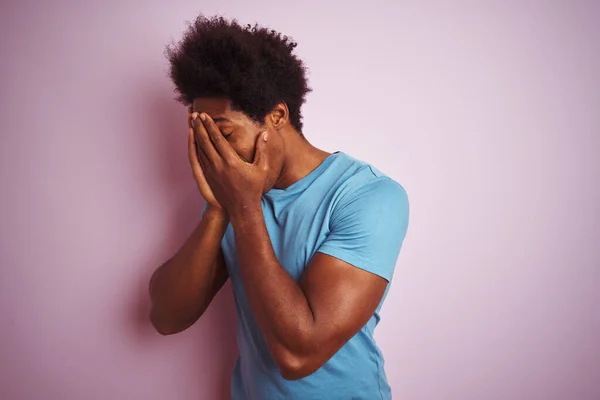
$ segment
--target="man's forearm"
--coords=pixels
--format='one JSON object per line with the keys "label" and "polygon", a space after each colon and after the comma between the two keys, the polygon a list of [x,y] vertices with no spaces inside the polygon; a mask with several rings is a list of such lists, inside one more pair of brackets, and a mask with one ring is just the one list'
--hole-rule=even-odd
{"label": "man's forearm", "polygon": [[217,259],[220,249],[220,243],[225,231],[228,221],[225,215],[207,210],[199,224],[182,247],[173,258],[159,268],[153,275],[150,282],[150,293],[152,301],[151,319],[156,328],[163,333],[174,333],[185,328],[201,315],[208,305],[215,293],[215,286],[226,279],[225,271],[218,271]]}
{"label": "man's forearm", "polygon": [[241,266],[241,274],[244,287],[251,309],[277,363],[290,363],[295,361],[284,358],[295,357],[305,351],[306,344],[310,342],[315,326],[314,316],[307,298],[301,288],[280,264],[277,259],[272,246],[264,220],[262,210],[259,206],[246,211],[243,216],[232,217],[231,221],[235,233],[236,247]]}

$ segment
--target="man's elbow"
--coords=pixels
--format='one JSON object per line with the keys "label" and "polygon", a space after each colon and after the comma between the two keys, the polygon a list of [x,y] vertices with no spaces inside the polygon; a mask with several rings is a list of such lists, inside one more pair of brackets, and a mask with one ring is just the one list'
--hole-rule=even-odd
{"label": "man's elbow", "polygon": [[189,328],[192,324],[187,322],[185,323],[181,323],[170,318],[166,318],[159,313],[156,309],[152,309],[149,316],[150,321],[155,330],[160,334],[164,336],[176,334],[181,332]]}
{"label": "man's elbow", "polygon": [[279,357],[276,361],[277,366],[282,377],[287,380],[298,380],[310,375],[320,368],[323,364],[310,357],[300,356],[288,353],[288,354]]}

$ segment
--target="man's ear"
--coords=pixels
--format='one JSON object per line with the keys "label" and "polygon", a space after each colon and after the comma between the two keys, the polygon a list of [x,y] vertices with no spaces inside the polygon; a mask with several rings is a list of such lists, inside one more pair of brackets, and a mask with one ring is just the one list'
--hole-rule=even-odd
{"label": "man's ear", "polygon": [[288,123],[289,119],[289,109],[285,103],[278,103],[273,109],[267,116],[268,123],[275,129],[277,130],[281,129]]}

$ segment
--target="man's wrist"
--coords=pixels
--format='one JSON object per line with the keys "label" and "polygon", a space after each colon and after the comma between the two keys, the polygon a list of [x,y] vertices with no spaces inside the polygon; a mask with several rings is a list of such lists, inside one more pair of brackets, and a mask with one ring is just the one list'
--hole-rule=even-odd
{"label": "man's wrist", "polygon": [[222,208],[213,207],[209,205],[206,209],[204,213],[203,217],[215,222],[227,225],[229,222],[229,216],[226,210]]}
{"label": "man's wrist", "polygon": [[262,211],[262,207],[260,203],[257,203],[237,208],[236,210],[231,210],[229,217],[232,225],[234,229],[242,229],[250,224],[252,225],[264,220]]}

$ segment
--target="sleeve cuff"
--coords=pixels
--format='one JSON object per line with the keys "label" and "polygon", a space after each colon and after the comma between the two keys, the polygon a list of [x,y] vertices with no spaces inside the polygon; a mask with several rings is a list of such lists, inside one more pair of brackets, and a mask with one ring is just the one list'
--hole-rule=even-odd
{"label": "sleeve cuff", "polygon": [[319,248],[318,252],[332,256],[354,266],[355,267],[379,276],[385,279],[389,282],[391,281],[393,274],[393,270],[391,271],[387,270],[379,265],[373,263],[363,259],[347,251],[337,248],[324,245]]}

